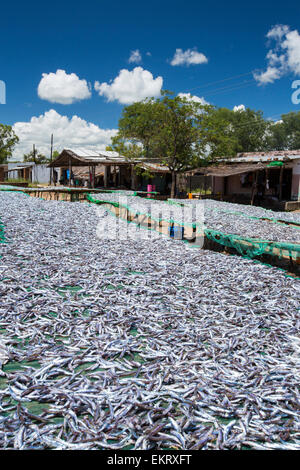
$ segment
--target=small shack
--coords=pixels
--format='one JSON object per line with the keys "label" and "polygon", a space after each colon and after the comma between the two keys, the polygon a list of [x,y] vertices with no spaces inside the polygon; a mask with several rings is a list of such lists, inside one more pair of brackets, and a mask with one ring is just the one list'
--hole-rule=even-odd
{"label": "small shack", "polygon": [[47,164],[37,164],[33,162],[9,162],[7,168],[6,175],[8,179],[23,180],[28,182],[35,183],[48,184],[50,180],[50,170]]}
{"label": "small shack", "polygon": [[156,190],[163,193],[168,190],[168,185],[171,180],[171,174],[168,168],[156,162],[147,162],[143,160],[130,161],[123,156],[114,151],[82,149],[83,148],[75,149],[64,149],[57,158],[49,164],[49,168],[60,168],[60,173],[58,179],[59,183],[63,185],[76,186],[88,186],[92,188],[99,187],[109,188],[119,187],[137,190],[146,191],[148,182],[156,187]]}
{"label": "small shack", "polygon": [[[131,187],[132,184],[134,163],[130,162],[124,157],[113,151],[82,149],[84,148],[76,149],[64,149],[56,159],[49,164],[49,168],[59,168],[60,172],[58,179],[61,184],[67,184],[70,186],[75,186],[77,181],[81,182],[87,180],[90,187],[94,188],[96,183],[106,188],[112,185],[117,186]],[[100,180],[97,182],[96,178]]]}
{"label": "small shack", "polygon": [[187,176],[202,175],[211,177],[212,195],[221,197],[225,200],[231,200],[242,201],[259,204],[264,200],[275,201],[300,201],[300,150],[298,151],[287,151],[241,153],[234,158],[226,159],[222,159],[215,163],[207,167],[198,168],[187,173]]}

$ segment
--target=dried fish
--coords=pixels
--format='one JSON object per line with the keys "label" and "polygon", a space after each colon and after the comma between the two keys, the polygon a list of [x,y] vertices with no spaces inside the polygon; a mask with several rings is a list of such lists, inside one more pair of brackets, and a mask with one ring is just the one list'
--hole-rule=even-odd
{"label": "dried fish", "polygon": [[7,449],[261,449],[300,449],[299,341],[300,281],[285,275],[283,271],[234,256],[194,249],[189,245],[160,236],[142,239],[133,225],[118,219],[119,234],[128,233],[128,238],[98,238],[96,228],[100,222],[107,233],[115,228],[115,218],[103,207],[91,204],[46,201],[15,192],[0,192],[0,209],[7,242],[0,245],[0,342],[1,346],[0,405],[0,447]]}

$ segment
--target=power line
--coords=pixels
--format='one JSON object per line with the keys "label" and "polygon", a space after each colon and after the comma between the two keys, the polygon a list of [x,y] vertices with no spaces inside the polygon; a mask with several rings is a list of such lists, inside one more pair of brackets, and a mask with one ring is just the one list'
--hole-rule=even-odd
{"label": "power line", "polygon": [[226,81],[232,80],[238,78],[249,75],[253,73],[253,71],[251,71],[249,72],[233,76],[220,80],[212,82],[206,83],[208,84],[200,85],[198,86],[188,90],[188,92],[190,92],[196,89],[203,88],[205,88],[211,85],[212,85],[225,82]]}
{"label": "power line", "polygon": [[211,90],[211,92],[206,93],[205,96],[211,96],[225,92],[229,91],[233,91],[237,89],[243,88],[249,86],[251,86],[255,80],[250,80],[240,84],[232,85],[231,85],[227,87],[223,87],[215,90]]}

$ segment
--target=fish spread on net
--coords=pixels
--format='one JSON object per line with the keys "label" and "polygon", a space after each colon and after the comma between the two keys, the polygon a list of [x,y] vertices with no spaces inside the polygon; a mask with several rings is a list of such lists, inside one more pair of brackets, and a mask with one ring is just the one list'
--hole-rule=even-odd
{"label": "fish spread on net", "polygon": [[[92,197],[97,200],[102,200],[127,206],[131,212],[136,213],[148,214],[154,219],[158,219],[173,220],[179,223],[186,224],[197,223],[205,228],[211,229],[225,233],[250,238],[266,240],[277,242],[300,243],[300,226],[288,225],[281,223],[275,223],[270,220],[277,217],[277,213],[260,208],[251,206],[244,206],[237,204],[233,204],[210,200],[178,200],[170,199],[172,204],[162,201],[143,198],[131,195],[123,195],[119,193],[112,193],[110,194],[96,194]],[[295,220],[292,219],[292,214],[279,213],[285,214],[286,220],[282,214],[279,219],[297,223],[297,213],[293,216]]]}
{"label": "fish spread on net", "polygon": [[[0,193],[0,207],[7,243],[1,243],[0,324],[0,447],[11,449],[244,449],[300,449],[300,407],[299,384],[300,346],[299,333],[300,283],[279,270],[238,257],[197,249],[144,230],[150,239],[141,238],[135,225],[118,220],[119,235],[127,231],[128,239],[104,237],[116,229],[115,220],[102,206],[35,199],[20,193]],[[105,227],[102,239],[95,235],[98,224]]]}
{"label": "fish spread on net", "polygon": [[222,212],[226,213],[230,212],[235,214],[239,213],[246,216],[256,217],[266,219],[272,219],[280,221],[280,220],[290,222],[300,223],[300,213],[296,212],[292,212],[272,211],[272,210],[257,206],[234,203],[207,199],[203,200],[187,199],[184,200],[180,199],[168,199],[169,202],[174,202],[177,204],[181,204],[188,205],[196,203],[204,203],[208,208]]}

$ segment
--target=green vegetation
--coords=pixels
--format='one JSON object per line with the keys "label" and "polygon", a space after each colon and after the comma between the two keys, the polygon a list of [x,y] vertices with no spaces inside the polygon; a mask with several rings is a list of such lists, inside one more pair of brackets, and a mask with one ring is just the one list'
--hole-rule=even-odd
{"label": "green vegetation", "polygon": [[49,163],[51,161],[46,156],[42,154],[37,152],[36,150],[33,150],[27,154],[24,154],[24,162],[33,162],[37,164]]}
{"label": "green vegetation", "polygon": [[209,188],[206,190],[202,188],[196,188],[198,189],[194,189],[190,192],[193,193],[204,195],[210,195],[212,192],[211,188]]}
{"label": "green vegetation", "polygon": [[209,145],[214,149],[214,154],[225,155],[223,154],[234,155],[234,141],[226,128],[227,123],[221,119],[216,118],[213,114],[214,108],[209,105],[204,105],[194,101],[174,96],[171,92],[165,91],[159,99],[152,98],[124,107],[119,123],[119,132],[112,140],[111,149],[115,150],[132,160],[145,158],[146,161],[152,161],[168,167],[172,175],[171,196],[174,198],[176,174],[204,164],[210,160],[211,155],[207,151]]}
{"label": "green vegetation", "polygon": [[269,135],[267,139],[267,148],[270,150],[298,150],[300,147],[300,111],[296,112],[292,112],[282,115],[281,120],[275,123],[273,122],[269,124]]}
{"label": "green vegetation", "polygon": [[28,180],[24,178],[9,178],[5,180],[5,182],[12,183],[28,183]]}
{"label": "green vegetation", "polygon": [[12,152],[16,144],[18,143],[19,139],[14,132],[11,126],[2,124],[0,124],[0,164],[5,163],[7,162],[8,158],[12,156]]}
{"label": "green vegetation", "polygon": [[[171,197],[174,196],[176,174],[214,162],[229,157],[233,157],[240,152],[296,149],[300,148],[300,113],[293,112],[282,116],[282,120],[276,123],[264,119],[262,112],[247,108],[234,111],[226,108],[218,108],[189,99],[179,97],[168,91],[164,91],[159,99],[152,98],[124,107],[119,123],[117,135],[112,138],[112,144],[106,149],[116,151],[123,155],[130,161],[144,160],[157,163],[168,167],[172,175]],[[134,167],[137,173],[145,171],[140,169],[138,164]]]}

